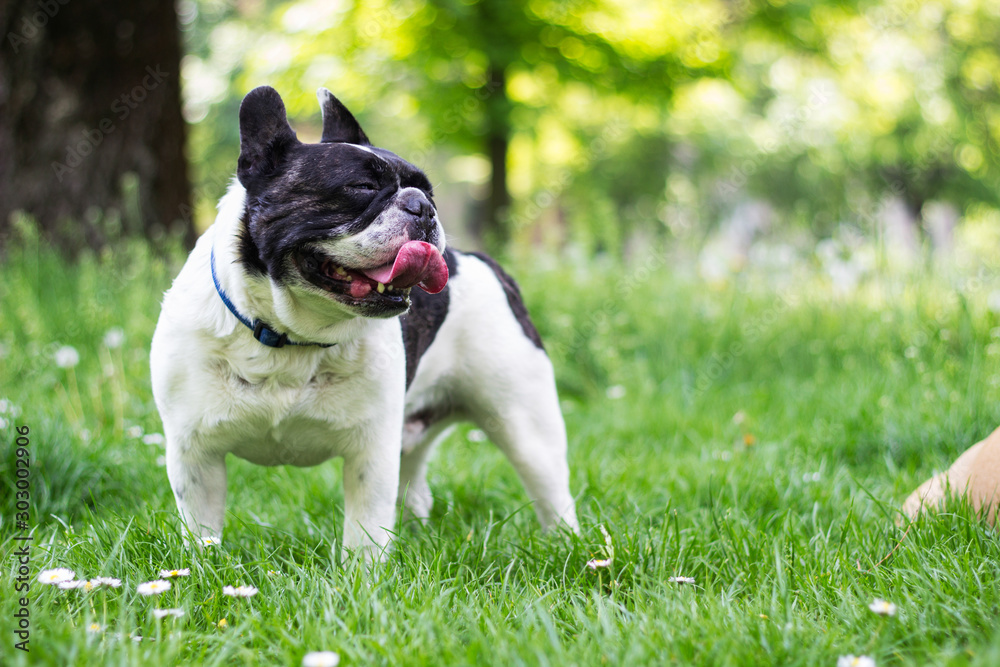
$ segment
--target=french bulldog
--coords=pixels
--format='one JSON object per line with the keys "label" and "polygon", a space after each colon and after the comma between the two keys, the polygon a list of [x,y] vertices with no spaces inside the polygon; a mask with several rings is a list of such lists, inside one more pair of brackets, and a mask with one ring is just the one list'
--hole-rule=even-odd
{"label": "french bulldog", "polygon": [[351,112],[325,88],[318,91],[324,125],[320,143],[302,144],[288,123],[283,100],[272,87],[251,90],[239,110],[241,148],[234,181],[220,203],[216,221],[201,237],[165,297],[151,347],[151,384],[165,432],[167,473],[179,513],[193,538],[208,544],[222,539],[227,485],[227,453],[261,465],[311,466],[342,456],[345,511],[342,548],[374,561],[383,558],[394,531],[397,501],[422,522],[429,517],[433,499],[425,476],[434,447],[458,420],[470,420],[481,428],[514,465],[543,527],[579,530],[570,488],[566,436],[552,366],[513,279],[489,256],[447,249],[430,182],[421,170],[386,149],[374,147]]}

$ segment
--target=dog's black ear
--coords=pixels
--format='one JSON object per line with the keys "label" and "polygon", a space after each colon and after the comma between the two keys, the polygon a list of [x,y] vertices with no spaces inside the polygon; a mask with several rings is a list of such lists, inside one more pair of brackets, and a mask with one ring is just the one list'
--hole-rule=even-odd
{"label": "dog's black ear", "polygon": [[370,145],[370,141],[350,111],[326,88],[320,88],[317,93],[322,112],[323,124],[322,143],[342,142],[363,145]]}
{"label": "dog's black ear", "polygon": [[249,182],[272,173],[280,164],[289,147],[298,143],[296,135],[288,123],[284,103],[276,90],[268,86],[261,86],[249,92],[242,101],[239,113],[241,153],[238,161],[237,178],[246,187]]}

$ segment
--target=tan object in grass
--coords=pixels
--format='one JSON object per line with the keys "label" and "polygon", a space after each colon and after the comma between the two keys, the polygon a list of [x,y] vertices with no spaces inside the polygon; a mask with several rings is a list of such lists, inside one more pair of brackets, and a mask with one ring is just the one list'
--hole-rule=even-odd
{"label": "tan object in grass", "polygon": [[991,525],[995,522],[998,501],[1000,497],[1000,427],[985,439],[975,444],[958,457],[948,470],[938,474],[924,482],[907,498],[902,507],[903,513],[914,519],[922,509],[940,507],[948,495],[966,495],[975,510],[983,514]]}

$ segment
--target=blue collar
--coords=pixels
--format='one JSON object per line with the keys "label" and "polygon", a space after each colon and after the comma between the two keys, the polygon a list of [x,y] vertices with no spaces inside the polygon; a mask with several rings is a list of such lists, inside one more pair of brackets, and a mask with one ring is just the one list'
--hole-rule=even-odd
{"label": "blue collar", "polygon": [[297,342],[288,340],[287,334],[279,334],[272,330],[262,320],[251,320],[239,312],[221,286],[217,277],[215,257],[213,245],[210,258],[212,278],[218,294],[230,312],[244,325],[253,331],[254,338],[265,346],[276,348],[280,348],[286,345],[330,347],[336,344],[329,344],[306,342]]}

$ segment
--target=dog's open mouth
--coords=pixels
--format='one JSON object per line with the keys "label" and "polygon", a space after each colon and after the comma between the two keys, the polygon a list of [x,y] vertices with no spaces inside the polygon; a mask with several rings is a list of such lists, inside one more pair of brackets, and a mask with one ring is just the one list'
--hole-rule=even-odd
{"label": "dog's open mouth", "polygon": [[408,305],[408,296],[412,287],[417,286],[429,293],[435,294],[444,289],[449,276],[447,266],[440,252],[432,244],[421,241],[410,241],[402,246],[393,262],[379,267],[361,269],[342,266],[315,250],[301,250],[295,254],[296,264],[305,278],[315,285],[329,292],[347,297],[356,302],[375,300],[386,302],[398,302],[402,305]]}

